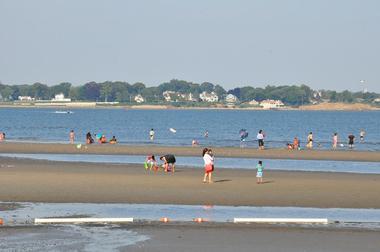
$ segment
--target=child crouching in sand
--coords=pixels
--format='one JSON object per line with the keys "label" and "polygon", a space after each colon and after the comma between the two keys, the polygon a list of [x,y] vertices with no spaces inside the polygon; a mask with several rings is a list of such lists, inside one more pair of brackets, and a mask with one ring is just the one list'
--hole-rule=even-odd
{"label": "child crouching in sand", "polygon": [[257,171],[256,177],[257,179],[257,184],[262,184],[263,182],[263,173],[264,167],[262,163],[262,161],[258,161],[258,163],[256,167]]}
{"label": "child crouching in sand", "polygon": [[148,155],[144,163],[144,166],[146,170],[150,169],[151,170],[157,171],[158,169],[157,163],[155,159],[155,156],[153,155]]}

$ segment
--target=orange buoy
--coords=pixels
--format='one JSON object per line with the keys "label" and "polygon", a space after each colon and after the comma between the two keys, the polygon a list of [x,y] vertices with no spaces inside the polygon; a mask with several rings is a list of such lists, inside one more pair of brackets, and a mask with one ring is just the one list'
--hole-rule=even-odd
{"label": "orange buoy", "polygon": [[169,222],[169,218],[165,217],[164,217],[160,219],[160,221],[165,223]]}
{"label": "orange buoy", "polygon": [[3,223],[3,219],[0,218],[0,225],[3,225],[4,221]]}

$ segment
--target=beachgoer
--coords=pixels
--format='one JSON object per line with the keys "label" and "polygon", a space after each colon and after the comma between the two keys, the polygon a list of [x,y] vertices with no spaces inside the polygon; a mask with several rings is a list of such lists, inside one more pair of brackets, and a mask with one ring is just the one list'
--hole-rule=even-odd
{"label": "beachgoer", "polygon": [[150,140],[153,141],[154,139],[154,137],[155,133],[153,128],[152,128],[149,133]]}
{"label": "beachgoer", "polygon": [[144,165],[145,169],[148,170],[148,168],[151,170],[157,171],[158,169],[157,163],[155,159],[155,156],[154,155],[151,155],[147,156],[147,157],[144,163]]}
{"label": "beachgoer", "polygon": [[94,139],[93,139],[91,134],[89,131],[86,135],[86,144],[90,144],[94,143]]}
{"label": "beachgoer", "polygon": [[75,143],[74,142],[75,136],[74,130],[71,130],[69,134],[69,139],[71,144]]}
{"label": "beachgoer", "polygon": [[265,136],[263,130],[259,130],[258,135],[257,133],[257,138],[258,142],[259,150],[264,150],[264,138]]}
{"label": "beachgoer", "polygon": [[209,133],[207,129],[204,134],[204,137],[207,138],[208,138]]}
{"label": "beachgoer", "polygon": [[286,144],[288,150],[293,150],[293,145],[289,143]]}
{"label": "beachgoer", "polygon": [[212,150],[207,148],[204,148],[202,153],[205,167],[205,172],[203,180],[203,183],[209,182],[207,183],[212,183],[212,173],[214,170],[214,157],[212,153]]}
{"label": "beachgoer", "polygon": [[101,136],[98,141],[100,144],[103,144],[107,142],[105,135],[101,135]]}
{"label": "beachgoer", "polygon": [[0,141],[6,140],[5,139],[5,133],[4,132],[0,132]]}
{"label": "beachgoer", "polygon": [[112,144],[116,144],[117,142],[117,140],[114,135],[110,140],[109,143]]}
{"label": "beachgoer", "polygon": [[258,161],[258,163],[256,167],[257,171],[256,177],[257,179],[257,184],[262,184],[263,182],[263,173],[264,167],[262,161]]}
{"label": "beachgoer", "polygon": [[171,164],[171,170],[173,174],[175,171],[175,165],[176,161],[175,156],[171,154],[167,154],[167,155],[162,156],[161,155],[160,160],[164,161],[164,168],[165,172],[168,172],[169,171],[169,167]]}
{"label": "beachgoer", "polygon": [[338,141],[338,133],[334,133],[333,137],[333,141],[331,142],[333,142],[332,147],[333,149],[337,149]]}
{"label": "beachgoer", "polygon": [[297,137],[295,137],[293,141],[293,149],[298,150],[299,148],[299,141]]}
{"label": "beachgoer", "polygon": [[198,146],[199,144],[199,142],[197,140],[193,139],[192,142],[192,146]]}
{"label": "beachgoer", "polygon": [[364,142],[364,138],[366,133],[363,129],[360,131],[360,141],[363,142]]}
{"label": "beachgoer", "polygon": [[313,134],[314,133],[310,132],[307,138],[307,144],[306,146],[308,149],[312,149],[313,147]]}
{"label": "beachgoer", "polygon": [[355,136],[352,134],[351,133],[348,137],[349,140],[348,143],[349,148],[352,149],[354,146],[354,142]]}
{"label": "beachgoer", "polygon": [[249,134],[246,129],[242,129],[239,131],[240,139],[241,137],[240,141],[243,142],[245,141]]}

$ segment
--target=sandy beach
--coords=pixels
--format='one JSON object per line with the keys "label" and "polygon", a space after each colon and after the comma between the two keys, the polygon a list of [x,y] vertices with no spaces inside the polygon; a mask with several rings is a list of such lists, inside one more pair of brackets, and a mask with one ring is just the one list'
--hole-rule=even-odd
{"label": "sandy beach", "polygon": [[[11,251],[61,251],[92,251],[96,249],[100,251],[157,252],[182,252],[193,251],[226,252],[234,251],[245,252],[257,251],[264,252],[278,251],[287,252],[318,252],[323,251],[346,252],[355,252],[359,251],[376,252],[380,246],[379,233],[375,231],[354,229],[312,228],[225,224],[190,224],[134,225],[115,227],[108,231],[108,229],[99,229],[83,226],[76,228],[60,226],[32,226],[10,227],[0,227],[0,250]],[[123,240],[129,240],[131,236],[142,235],[148,236],[148,240],[141,241],[133,245],[123,246]],[[105,242],[99,239],[98,232],[106,232],[106,236],[100,236]]]}
{"label": "sandy beach", "polygon": [[[0,153],[39,153],[62,154],[102,154],[125,155],[147,155],[151,154],[160,155],[171,153],[178,156],[200,156],[202,151],[202,147],[156,146],[158,145],[113,145],[107,144],[101,145],[97,144],[89,145],[82,145],[79,150],[76,145],[70,144],[44,143],[26,143],[2,142],[0,145]],[[269,149],[262,151],[255,148],[221,147],[213,147],[214,154],[218,157],[234,157],[251,158],[274,159],[318,160],[354,161],[380,162],[380,152],[372,151],[345,151],[311,150],[293,151],[285,149]]]}
{"label": "sandy beach", "polygon": [[160,227],[154,226],[142,226],[131,229],[140,233],[149,235],[151,239],[126,248],[126,251],[141,252],[148,252],[152,251],[156,252],[193,251],[226,252],[235,251],[244,252],[259,251],[264,252],[279,251],[288,252],[309,251],[307,252],[331,251],[338,252],[377,251],[380,246],[380,242],[378,238],[379,232],[364,230],[347,230],[316,228],[304,229],[306,228],[284,227],[266,227],[250,225],[233,225],[186,225],[180,226],[161,225]]}
{"label": "sandy beach", "polygon": [[108,203],[151,203],[170,204],[215,205],[282,206],[336,208],[380,208],[380,202],[377,195],[380,190],[380,175],[332,173],[302,172],[266,171],[264,179],[266,184],[256,185],[255,170],[224,169],[216,170],[214,174],[214,184],[202,184],[203,168],[188,168],[178,167],[176,174],[160,172],[146,172],[142,165],[100,164],[57,162],[7,158],[0,158],[0,201],[23,202],[67,202]]}

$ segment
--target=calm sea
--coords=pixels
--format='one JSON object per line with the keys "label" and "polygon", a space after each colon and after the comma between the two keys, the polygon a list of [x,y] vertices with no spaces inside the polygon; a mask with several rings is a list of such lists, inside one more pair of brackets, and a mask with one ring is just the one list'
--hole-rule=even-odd
{"label": "calm sea", "polygon": [[[149,130],[153,127],[157,136],[152,144],[163,145],[189,146],[194,138],[202,145],[213,146],[241,146],[239,130],[243,128],[249,132],[249,136],[244,144],[249,147],[257,146],[256,135],[259,129],[263,129],[266,134],[266,146],[270,148],[283,147],[296,136],[300,138],[302,147],[306,142],[307,134],[312,130],[315,141],[315,147],[323,149],[330,148],[332,135],[334,132],[338,132],[340,142],[345,145],[341,149],[346,149],[347,136],[352,133],[357,137],[355,149],[364,150],[380,150],[380,111],[357,112],[305,111],[252,111],[230,110],[137,110],[115,109],[72,109],[73,114],[57,113],[58,109],[50,108],[0,108],[0,131],[4,131],[8,141],[61,142],[68,142],[69,131],[73,129],[76,134],[76,142],[84,142],[86,132],[105,134],[110,139],[114,134],[121,144],[150,144],[149,137]],[[359,143],[359,133],[362,128],[366,131],[365,143]],[[208,138],[203,137],[206,130],[210,133]],[[170,128],[176,129],[176,133],[170,132]]]}

